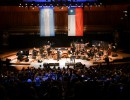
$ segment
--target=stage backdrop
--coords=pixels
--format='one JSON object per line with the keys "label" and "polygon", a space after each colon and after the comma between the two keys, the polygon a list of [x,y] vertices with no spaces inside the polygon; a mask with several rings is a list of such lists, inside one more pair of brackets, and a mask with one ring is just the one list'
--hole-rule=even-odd
{"label": "stage backdrop", "polygon": [[68,36],[83,36],[83,8],[78,8],[72,7],[74,8],[69,8],[68,11]]}
{"label": "stage backdrop", "polygon": [[49,7],[45,8],[47,7],[43,8],[40,8],[40,36],[55,36],[54,27],[54,12],[53,8]]}

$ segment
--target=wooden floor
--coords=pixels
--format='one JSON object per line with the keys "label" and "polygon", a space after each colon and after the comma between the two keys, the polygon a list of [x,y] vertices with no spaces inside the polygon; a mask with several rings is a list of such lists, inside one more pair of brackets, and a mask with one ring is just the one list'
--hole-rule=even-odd
{"label": "wooden floor", "polygon": [[[30,55],[29,60],[28,62],[23,61],[21,62],[17,61],[17,57],[16,55],[18,51],[7,51],[9,52],[5,52],[1,54],[0,53],[0,58],[3,59],[7,58],[11,60],[10,62],[12,66],[18,69],[19,70],[23,69],[21,68],[34,67],[36,68],[43,67],[43,64],[48,63],[53,64],[51,65],[57,64],[57,66],[63,68],[61,67],[66,67],[67,64],[71,64],[72,65],[78,63],[86,64],[84,65],[87,67],[91,67],[89,66],[97,65],[97,64],[105,62],[103,59],[97,60],[93,59],[88,61],[88,60],[79,59],[75,59],[75,62],[71,61],[70,58],[60,58],[62,59],[58,61],[51,58],[47,59],[42,59],[42,62],[40,63],[36,60],[38,59],[32,59]],[[114,61],[119,60],[130,58],[130,54],[126,53],[125,54],[122,50],[118,50],[117,54],[116,52],[117,56],[115,57],[112,55],[109,56],[110,60],[110,62],[114,62]],[[117,63],[125,63],[123,62],[115,62]]]}

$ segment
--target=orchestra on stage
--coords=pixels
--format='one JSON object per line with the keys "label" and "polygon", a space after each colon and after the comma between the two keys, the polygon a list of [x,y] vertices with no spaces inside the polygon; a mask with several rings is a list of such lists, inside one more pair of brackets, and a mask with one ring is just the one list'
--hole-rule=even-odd
{"label": "orchestra on stage", "polygon": [[[113,51],[117,51],[115,50],[115,46],[112,46],[112,44],[108,44],[108,45],[107,49],[104,49],[100,44],[96,45],[89,46],[89,42],[83,43],[72,42],[70,45],[70,47],[53,47],[52,48],[51,43],[46,44],[38,48],[33,47],[31,54],[32,59],[39,59],[37,60],[46,59],[53,59],[58,61],[63,58],[70,58],[70,62],[71,61],[75,63],[75,59],[80,59],[89,60],[93,59],[98,60],[103,59],[104,56],[109,55],[107,56],[111,55],[112,50]],[[26,57],[25,56],[23,57],[22,52],[18,52],[17,54],[18,58],[18,60],[22,61],[22,59]],[[27,56],[28,59],[29,51],[28,52],[26,51],[28,55]],[[26,53],[23,54],[26,55]]]}

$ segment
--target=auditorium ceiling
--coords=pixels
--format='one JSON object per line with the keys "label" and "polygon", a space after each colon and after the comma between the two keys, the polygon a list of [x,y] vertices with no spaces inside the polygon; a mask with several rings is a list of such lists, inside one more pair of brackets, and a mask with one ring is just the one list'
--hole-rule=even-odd
{"label": "auditorium ceiling", "polygon": [[126,4],[130,3],[130,0],[5,0],[0,0],[0,5],[6,6],[10,5],[8,6],[15,6],[19,4],[20,3],[32,2],[35,3],[41,3],[45,2],[50,3],[56,3],[54,2],[61,4],[63,2],[69,3],[67,2],[72,3],[77,3],[77,1],[79,2],[79,1],[83,3],[94,3],[92,4],[97,3],[103,3],[105,5],[120,4],[125,3]]}

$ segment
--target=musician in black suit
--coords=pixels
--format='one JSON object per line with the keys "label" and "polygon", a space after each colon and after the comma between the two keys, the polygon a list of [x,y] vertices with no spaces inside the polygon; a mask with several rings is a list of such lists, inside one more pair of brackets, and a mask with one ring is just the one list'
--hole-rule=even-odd
{"label": "musician in black suit", "polygon": [[59,61],[61,59],[60,54],[60,50],[58,48],[57,53],[57,61]]}
{"label": "musician in black suit", "polygon": [[75,43],[76,42],[72,42],[71,45],[71,49],[73,55],[76,49],[75,44]]}
{"label": "musician in black suit", "polygon": [[33,48],[32,53],[32,59],[36,59],[36,57],[38,53],[39,52],[35,49],[37,48]]}
{"label": "musician in black suit", "polygon": [[17,54],[17,60],[22,61],[23,59],[23,51],[19,51]]}
{"label": "musician in black suit", "polygon": [[109,56],[107,55],[106,54],[104,59],[107,65],[108,68],[109,66]]}
{"label": "musician in black suit", "polygon": [[51,53],[51,48],[50,45],[47,49],[47,53],[49,57]]}
{"label": "musician in black suit", "polygon": [[76,56],[74,51],[74,54],[71,55],[70,60],[73,62],[71,63],[75,63]]}

